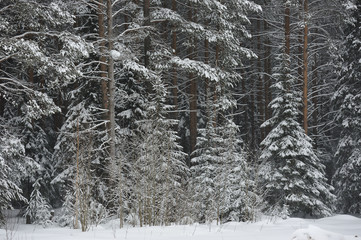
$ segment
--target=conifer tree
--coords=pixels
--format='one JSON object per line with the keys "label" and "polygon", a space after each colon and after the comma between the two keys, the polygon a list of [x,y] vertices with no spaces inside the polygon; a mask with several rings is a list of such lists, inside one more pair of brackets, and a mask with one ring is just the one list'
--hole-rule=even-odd
{"label": "conifer tree", "polygon": [[222,164],[220,156],[220,145],[222,140],[217,133],[212,121],[209,121],[204,129],[199,129],[200,135],[197,140],[196,150],[193,153],[191,172],[192,174],[192,183],[191,185],[194,192],[193,196],[195,217],[198,221],[210,223],[214,220],[219,220],[219,211],[216,209],[220,207],[219,201],[221,200],[220,192],[218,192],[216,179],[215,179],[218,173],[218,168],[220,164]]}
{"label": "conifer tree", "polygon": [[329,216],[332,212],[332,203],[334,197],[331,192],[332,188],[327,183],[324,174],[324,168],[313,149],[312,140],[308,137],[298,121],[299,113],[299,107],[301,103],[300,92],[294,89],[295,78],[290,68],[290,57],[286,52],[280,55],[280,64],[273,76],[275,79],[275,84],[271,86],[276,92],[276,96],[270,104],[273,111],[272,117],[261,126],[264,127],[270,126],[272,130],[261,143],[262,151],[260,158],[264,163],[262,174],[264,181],[264,189],[266,192],[266,199],[273,210],[277,213],[281,213],[286,205],[291,215],[312,216]]}
{"label": "conifer tree", "polygon": [[34,223],[43,225],[44,227],[50,223],[51,214],[50,211],[50,207],[47,201],[44,197],[40,191],[41,186],[40,181],[43,179],[39,178],[38,178],[33,185],[33,190],[31,194],[29,202],[25,212],[25,216],[29,216],[32,222]]}
{"label": "conifer tree", "polygon": [[[48,174],[48,176],[44,176],[45,182],[49,182],[49,173],[51,168],[49,159],[51,146],[50,140],[54,135],[49,126],[50,131],[44,131],[45,125],[51,122],[50,116],[60,110],[51,97],[52,93],[58,91],[61,84],[68,84],[81,75],[78,66],[80,59],[89,55],[89,45],[82,39],[72,32],[70,27],[74,22],[73,16],[69,12],[65,2],[55,1],[40,1],[1,1],[0,6],[1,10],[0,37],[0,61],[1,65],[0,78],[1,84],[0,88],[2,115],[1,120],[9,129],[9,134],[18,137],[25,148],[26,161],[35,166],[25,170],[13,167],[14,174],[23,182],[26,178],[29,193],[33,182],[39,175]],[[5,137],[6,133],[1,130],[1,136]],[[21,159],[17,164],[24,164]],[[24,154],[19,149],[19,155]],[[22,167],[29,167],[27,163]]]}
{"label": "conifer tree", "polygon": [[[105,154],[104,145],[101,140],[106,138],[106,131],[100,127],[104,124],[102,117],[104,113],[88,99],[84,99],[84,101],[70,107],[64,124],[58,137],[54,152],[53,159],[55,169],[54,178],[51,183],[58,188],[64,198],[74,195],[72,201],[64,199],[67,204],[71,203],[73,212],[67,211],[68,216],[63,217],[75,219],[72,221],[63,221],[64,223],[72,223],[76,228],[80,222],[83,232],[96,220],[91,218],[91,212],[95,210],[90,207],[108,204],[105,192],[107,188],[101,175],[105,170],[101,164]],[[95,144],[99,144],[96,148]]]}
{"label": "conifer tree", "polygon": [[228,190],[225,191],[226,195],[220,196],[224,199],[222,215],[222,221],[256,221],[257,213],[261,210],[260,207],[262,199],[257,192],[258,191],[254,174],[253,173],[255,166],[251,166],[247,161],[247,154],[242,145],[243,145],[239,138],[239,129],[232,120],[227,119],[222,129],[221,129],[223,140],[224,150],[221,154],[222,162],[219,175],[222,176],[223,181],[219,185]]}
{"label": "conifer tree", "polygon": [[[221,222],[230,218],[230,212],[234,210],[231,217],[242,219],[242,213],[237,211],[237,206],[230,207],[231,202],[238,197],[231,194],[237,188],[237,194],[242,194],[241,185],[243,181],[248,181],[248,179],[242,179],[247,173],[240,174],[239,183],[229,181],[228,177],[235,169],[237,164],[244,164],[242,156],[237,141],[227,146],[229,138],[234,139],[236,134],[231,120],[227,116],[235,105],[231,90],[235,84],[238,84],[242,77],[235,69],[242,67],[245,60],[256,56],[250,49],[241,46],[241,42],[251,36],[244,26],[249,23],[247,15],[250,11],[259,11],[259,6],[251,1],[245,1],[241,3],[234,1],[206,1],[198,4],[202,10],[198,12],[197,16],[205,20],[209,25],[205,25],[208,35],[205,35],[206,47],[205,62],[212,67],[206,72],[213,72],[212,76],[208,74],[200,75],[205,79],[204,88],[204,115],[202,119],[205,123],[205,128],[200,128],[196,148],[192,155],[192,169],[195,207],[196,211],[196,219],[207,222],[215,220]],[[211,46],[214,54],[209,54]]]}
{"label": "conifer tree", "polygon": [[344,213],[361,213],[361,156],[361,139],[360,135],[361,119],[361,68],[360,64],[361,60],[361,14],[361,0],[355,0],[353,1],[347,1],[343,4],[346,13],[345,22],[346,23],[345,36],[341,49],[341,53],[338,60],[340,64],[338,71],[339,80],[333,98],[337,110],[336,119],[341,131],[336,153],[335,156],[337,160],[336,166],[337,168],[333,180],[335,187],[338,200],[338,209]]}
{"label": "conifer tree", "polygon": [[25,156],[25,148],[19,139],[8,133],[6,129],[1,129],[3,135],[0,138],[1,147],[0,148],[0,189],[0,224],[4,223],[5,221],[3,214],[3,210],[10,209],[12,208],[11,201],[15,200],[20,201],[27,202],[27,200],[22,194],[21,183],[22,177],[28,175],[30,170],[37,169],[40,167],[33,160]]}
{"label": "conifer tree", "polygon": [[153,89],[151,101],[148,104],[148,111],[145,119],[138,122],[139,126],[141,143],[139,147],[140,154],[134,166],[135,181],[137,182],[136,193],[136,203],[140,224],[159,225],[167,225],[173,222],[180,221],[184,214],[181,212],[182,206],[185,202],[185,191],[183,181],[188,175],[188,169],[185,164],[184,160],[185,156],[180,145],[178,143],[179,138],[173,129],[178,120],[168,119],[167,111],[171,110],[172,106],[166,104],[166,89],[160,78],[152,80]]}

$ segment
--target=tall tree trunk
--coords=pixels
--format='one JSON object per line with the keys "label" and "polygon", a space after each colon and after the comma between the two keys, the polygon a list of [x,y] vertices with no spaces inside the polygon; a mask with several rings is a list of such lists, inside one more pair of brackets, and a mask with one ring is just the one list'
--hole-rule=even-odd
{"label": "tall tree trunk", "polygon": [[[266,120],[270,119],[271,115],[270,108],[269,110],[269,105],[272,99],[270,88],[271,84],[271,77],[270,79],[271,73],[271,66],[270,62],[271,54],[271,47],[269,37],[266,37],[265,41],[264,42],[264,73],[265,71],[264,78],[264,89],[265,107],[264,105],[265,113],[265,120]],[[268,25],[267,21],[264,21],[264,29],[266,33],[268,30]],[[268,126],[265,130],[265,134],[267,135],[270,131],[270,127]]]}
{"label": "tall tree trunk", "polygon": [[[109,121],[110,116],[109,113],[109,94],[107,73],[106,52],[106,46],[105,31],[104,10],[104,2],[103,0],[99,0],[98,3],[98,24],[99,28],[98,32],[100,40],[100,60],[99,58],[100,64],[100,75],[101,79],[102,99],[102,107],[107,111],[104,115],[104,120]],[[108,122],[107,127],[109,131],[110,127]]]}
{"label": "tall tree trunk", "polygon": [[285,21],[285,53],[288,55],[290,55],[290,8],[288,0],[284,0],[286,1],[285,6],[285,17],[284,15]]}
{"label": "tall tree trunk", "polygon": [[[174,66],[173,69],[173,77],[172,81],[173,87],[172,92],[173,96],[174,114],[173,118],[176,119],[178,119],[178,83],[177,70]],[[174,27],[173,26],[172,39],[172,45],[173,53],[176,57],[177,53],[177,34]],[[176,0],[172,0],[172,9],[175,13],[177,10],[177,4]]]}
{"label": "tall tree trunk", "polygon": [[[257,62],[258,79],[257,94],[258,116],[259,114],[260,124],[262,124],[265,120],[265,115],[264,108],[263,95],[264,89],[263,91],[264,86],[263,77],[262,79],[261,72],[262,67],[261,64],[261,59],[262,58],[258,57]],[[261,34],[260,36],[261,30],[261,20],[257,20],[257,51],[259,56],[261,56]],[[260,129],[261,137],[261,141],[263,140],[265,136],[265,132],[263,128]]]}
{"label": "tall tree trunk", "polygon": [[[209,103],[210,91],[209,80],[207,79],[205,79],[205,102],[207,106],[206,107],[206,117],[207,121],[209,121],[210,115]],[[206,39],[205,38],[204,45],[205,49],[204,56],[205,57],[204,60],[205,64],[209,64],[209,41]]]}
{"label": "tall tree trunk", "polygon": [[[109,115],[110,122],[109,120],[110,126],[109,130],[110,142],[110,157],[111,165],[116,165],[116,153],[115,142],[116,138],[115,133],[115,89],[114,66],[114,61],[111,55],[109,54],[108,59],[108,68],[109,90],[109,111],[110,117]],[[112,4],[112,0],[107,0],[107,17],[108,23],[107,21],[108,29],[108,49],[109,53],[113,50],[113,44],[114,46],[113,37],[113,27]],[[120,228],[124,227],[123,226],[123,207],[121,191],[119,193],[119,206],[120,224]],[[119,177],[118,181],[121,181],[121,160],[119,160]]]}
{"label": "tall tree trunk", "polygon": [[[25,195],[28,200],[29,201],[30,201],[31,195],[32,183],[31,185],[30,177],[27,177],[26,185],[26,195]],[[32,67],[29,67],[27,73],[28,71],[28,80],[30,84],[31,88],[35,89],[34,88],[34,71]],[[30,224],[32,223],[32,219],[31,219],[30,215],[26,215],[26,224]],[[34,125],[34,120],[31,120],[31,124]]]}
{"label": "tall tree trunk", "polygon": [[314,137],[313,138],[315,143],[315,147],[317,148],[317,144],[318,126],[318,74],[317,70],[318,62],[316,54],[315,57],[313,68],[312,71],[313,72],[313,76],[312,83],[313,83],[312,88],[312,97],[313,111],[312,115],[313,121],[313,133]]}
{"label": "tall tree trunk", "polygon": [[0,116],[1,118],[4,114],[6,101],[5,100],[1,95],[0,98]]}
{"label": "tall tree trunk", "polygon": [[[218,119],[217,120],[218,115],[217,102],[218,98],[217,91],[217,82],[215,82],[211,85],[213,85],[213,100],[214,110],[213,108],[214,114],[213,123],[213,127],[216,128]],[[220,51],[220,47],[218,43],[216,45],[216,66],[217,68],[221,68],[219,60],[220,56],[219,57]]]}
{"label": "tall tree trunk", "polygon": [[250,107],[250,119],[247,121],[250,121],[251,135],[250,148],[251,150],[255,150],[256,148],[256,126],[255,122],[256,116],[256,94],[254,90],[255,88],[256,90],[256,83],[253,83],[251,89],[252,87],[251,93],[249,93],[248,102],[248,103]]}
{"label": "tall tree trunk", "polygon": [[[0,95],[0,117],[2,117],[4,113],[5,107],[5,103],[6,103],[4,98]],[[2,71],[1,66],[1,61],[0,64],[0,72]],[[0,219],[1,217],[1,210],[0,212]],[[0,83],[2,83],[2,80],[0,80]]]}
{"label": "tall tree trunk", "polygon": [[[299,90],[302,91],[303,85],[303,55],[304,47],[303,49],[304,35],[304,29],[300,28],[298,30],[298,49],[297,47],[298,55],[298,69],[297,67],[298,74],[298,78],[299,82],[296,83],[299,84],[300,88]],[[303,14],[303,1],[305,0],[299,0],[298,19],[300,22],[304,21]],[[303,111],[303,106],[301,110],[300,108],[300,111]]]}
{"label": "tall tree trunk", "polygon": [[308,111],[308,15],[308,0],[304,0],[304,33],[303,60],[303,126],[306,133],[307,135],[308,131],[308,115],[307,117]]}
{"label": "tall tree trunk", "polygon": [[[197,79],[195,78],[193,74],[189,74],[190,84],[190,98],[189,96],[190,106],[190,148],[191,154],[195,149],[195,148],[197,140],[197,100],[198,96],[197,95]],[[188,15],[188,20],[191,21],[193,20],[193,14],[192,9],[193,11],[192,5],[189,6]],[[189,47],[188,50],[188,56],[191,60],[193,57],[193,47]],[[190,41],[193,42],[193,39]]]}
{"label": "tall tree trunk", "polygon": [[[149,54],[151,42],[151,38],[150,37],[148,33],[144,41],[144,64],[146,68],[149,66]],[[150,0],[144,0],[143,7],[143,11],[145,22],[145,26],[150,26]]]}
{"label": "tall tree trunk", "polygon": [[28,77],[30,84],[31,82],[31,84],[33,88],[34,80],[34,71],[32,67],[29,67],[28,72]]}
{"label": "tall tree trunk", "polygon": [[[115,90],[114,67],[114,61],[111,55],[109,54],[108,59],[108,68],[109,90],[109,102],[110,124],[110,128],[109,132],[110,136],[110,155],[111,161],[115,161],[116,156],[115,151],[115,105],[114,101],[115,94]],[[112,0],[107,0],[107,8],[108,30],[108,49],[109,53],[113,50],[113,29],[112,6]]]}
{"label": "tall tree trunk", "polygon": [[74,229],[78,229],[79,227],[79,216],[80,198],[80,185],[79,180],[80,182],[79,175],[80,170],[79,167],[79,163],[80,147],[80,143],[79,124],[79,119],[77,119],[76,134],[76,170],[75,189],[75,214]]}

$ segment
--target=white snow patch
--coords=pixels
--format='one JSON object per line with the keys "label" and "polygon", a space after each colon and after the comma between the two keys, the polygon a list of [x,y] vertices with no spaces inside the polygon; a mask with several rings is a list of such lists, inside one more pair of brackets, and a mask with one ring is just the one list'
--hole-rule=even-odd
{"label": "white snow patch", "polygon": [[293,233],[292,240],[345,240],[344,236],[343,235],[327,231],[324,230],[318,227],[311,225],[306,229],[301,229],[297,230]]}
{"label": "white snow patch", "polygon": [[110,52],[110,56],[115,60],[120,60],[121,58],[121,53],[119,51],[115,50],[111,50]]}
{"label": "white snow patch", "polygon": [[361,219],[355,217],[344,215],[340,215],[332,217],[316,220],[310,219],[290,218],[285,220],[266,217],[261,221],[254,223],[230,222],[222,225],[210,224],[201,224],[179,225],[151,227],[147,226],[143,227],[134,227],[128,224],[123,228],[119,230],[119,219],[115,219],[100,225],[90,227],[87,232],[82,232],[78,229],[61,228],[55,224],[44,228],[39,225],[26,225],[24,218],[12,218],[10,224],[4,229],[0,229],[0,240],[7,239],[6,235],[13,234],[13,239],[60,240],[107,240],[116,239],[139,240],[356,240],[360,239],[361,233]]}

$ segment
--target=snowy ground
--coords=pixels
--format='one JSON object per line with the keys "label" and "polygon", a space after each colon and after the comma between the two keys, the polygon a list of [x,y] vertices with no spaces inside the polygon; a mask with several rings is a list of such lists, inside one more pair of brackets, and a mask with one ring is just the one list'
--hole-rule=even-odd
{"label": "snowy ground", "polygon": [[119,222],[115,221],[103,225],[91,228],[89,231],[84,233],[79,230],[50,226],[46,228],[39,226],[22,224],[20,219],[13,218],[12,222],[8,224],[7,229],[0,229],[0,240],[5,240],[9,239],[18,240],[105,240],[117,239],[138,240],[243,240],[361,240],[361,218],[345,215],[337,215],[337,216],[315,220],[292,218],[285,220],[274,220],[268,219],[255,223],[238,223],[232,222],[219,226],[215,225],[201,225],[197,224],[181,226],[157,227],[135,227],[127,226],[122,229],[117,228]]}

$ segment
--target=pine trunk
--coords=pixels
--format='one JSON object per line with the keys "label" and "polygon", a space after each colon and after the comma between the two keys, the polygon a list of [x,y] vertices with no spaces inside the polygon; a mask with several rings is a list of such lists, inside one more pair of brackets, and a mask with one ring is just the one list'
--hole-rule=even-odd
{"label": "pine trunk", "polygon": [[[208,104],[210,92],[209,80],[207,79],[205,79],[205,102],[207,106],[206,107],[206,117],[207,121],[209,121],[210,115],[210,110]],[[209,64],[209,41],[206,39],[204,42],[205,51],[204,55],[205,59],[204,60],[205,64]]]}
{"label": "pine trunk", "polygon": [[[2,117],[4,113],[5,104],[5,100],[0,94],[0,117]],[[1,67],[1,60],[0,62],[0,72],[1,72],[3,71]],[[2,214],[1,216],[1,210],[0,213],[0,220],[1,222],[1,218]],[[0,80],[0,83],[2,83],[2,80]]]}
{"label": "pine trunk", "polygon": [[[146,68],[149,66],[149,53],[151,45],[151,40],[149,35],[147,35],[144,41],[144,64]],[[150,0],[144,0],[143,7],[143,11],[145,22],[145,26],[150,26]]]}
{"label": "pine trunk", "polygon": [[[261,70],[262,68],[261,63],[261,59],[262,58],[258,57],[257,62],[258,81],[257,92],[257,97],[258,113],[260,121],[260,124],[264,122],[265,120],[264,104],[263,99],[263,95],[264,89],[263,91],[264,86],[263,79],[261,76]],[[261,53],[261,21],[257,19],[257,51],[260,57]],[[260,129],[261,141],[265,138],[265,133],[263,128]]]}
{"label": "pine trunk", "polygon": [[[264,105],[265,113],[265,120],[266,120],[270,119],[271,115],[271,113],[269,109],[269,105],[272,99],[270,88],[271,84],[271,77],[270,79],[271,73],[271,66],[270,62],[271,54],[271,45],[269,38],[267,37],[264,42],[264,70],[265,74],[264,75],[264,89],[265,107]],[[268,24],[265,20],[264,23],[264,29],[266,33],[268,30]],[[265,134],[267,135],[270,131],[270,127],[268,126],[265,130]]]}
{"label": "pine trunk", "polygon": [[313,138],[315,143],[315,147],[317,147],[317,143],[318,127],[318,84],[318,74],[317,70],[318,62],[316,54],[315,57],[313,68],[312,71],[313,72],[312,89],[312,99],[313,111],[312,115],[313,121],[313,133],[314,137]]}
{"label": "pine trunk", "polygon": [[[213,103],[214,107],[213,112],[214,110],[213,127],[215,128],[217,127],[217,123],[218,119],[217,120],[218,115],[217,102],[218,98],[217,93],[217,82],[216,82],[214,83],[213,84]],[[220,47],[218,43],[217,42],[216,49],[216,67],[220,68],[222,66],[218,66],[220,65],[219,62]]]}
{"label": "pine trunk", "polygon": [[[190,103],[189,102],[190,108],[190,152],[192,153],[195,149],[196,144],[197,140],[197,97],[198,99],[197,92],[197,80],[194,76],[193,74],[189,74],[190,84],[190,95],[189,99]],[[188,14],[188,20],[191,21],[193,20],[192,6],[190,4]],[[188,56],[191,60],[193,57],[193,47],[189,47],[188,50]],[[193,39],[190,41],[193,42]]]}
{"label": "pine trunk", "polygon": [[308,0],[304,0],[304,33],[303,60],[303,126],[306,133],[307,135],[308,131],[308,115],[307,117],[308,111],[308,25],[307,21],[308,21],[307,17],[308,11]]}
{"label": "pine trunk", "polygon": [[285,9],[285,53],[288,55],[290,55],[290,8],[288,0],[286,0]]}
{"label": "pine trunk", "polygon": [[5,103],[6,103],[5,99],[1,96],[0,97],[0,117],[3,117],[5,108]]}

